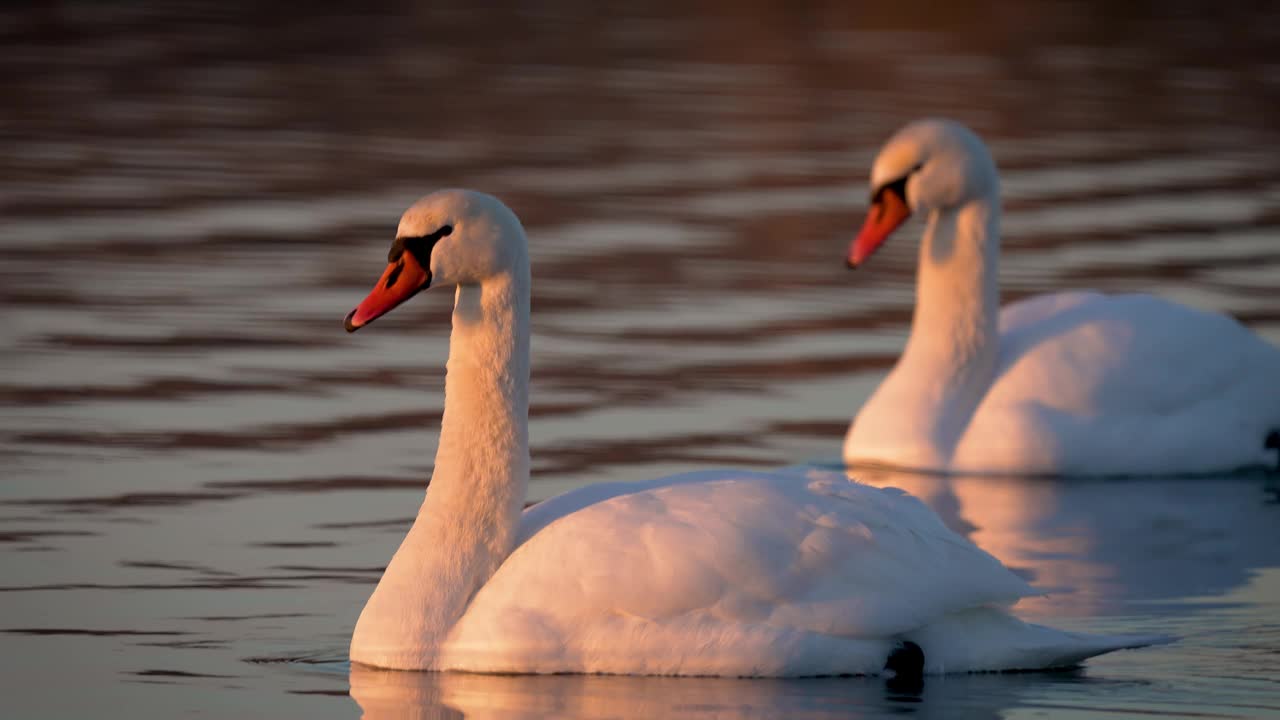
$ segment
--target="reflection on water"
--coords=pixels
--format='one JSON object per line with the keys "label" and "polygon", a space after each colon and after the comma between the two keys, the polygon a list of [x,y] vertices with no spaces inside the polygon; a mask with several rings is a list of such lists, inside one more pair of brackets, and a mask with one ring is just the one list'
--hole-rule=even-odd
{"label": "reflection on water", "polygon": [[345,647],[358,610],[418,506],[438,428],[449,309],[439,298],[422,298],[353,339],[340,323],[378,269],[400,211],[420,194],[443,185],[471,185],[499,195],[519,213],[531,237],[535,282],[531,430],[535,499],[588,483],[725,465],[768,467],[836,456],[848,421],[902,348],[911,314],[915,251],[908,231],[855,276],[843,269],[844,246],[864,208],[866,167],[882,140],[906,120],[925,114],[955,115],[990,139],[1006,194],[1001,278],[1007,299],[1077,286],[1146,291],[1234,314],[1273,342],[1280,341],[1280,310],[1272,296],[1280,271],[1277,7],[1222,4],[1205,9],[1075,1],[889,7],[885,3],[613,4],[485,2],[367,3],[346,14],[258,3],[42,4],[0,10],[0,344],[0,687],[14,716],[126,715],[351,716],[348,685],[371,716],[409,695],[475,714],[608,713],[609,696],[676,714],[893,714],[965,706],[976,716],[1034,714],[1061,707],[1262,717],[1274,711],[1280,554],[1274,500],[1259,478],[1160,483],[1063,483],[861,476],[919,492],[954,526],[1053,593],[1025,604],[1024,613],[1081,629],[1177,633],[1181,644],[1102,658],[1077,675],[931,680],[919,698],[894,698],[864,679],[785,683],[347,675]]}
{"label": "reflection on water", "polygon": [[1077,671],[1040,674],[973,675],[930,679],[925,691],[895,690],[879,680],[860,678],[789,680],[745,680],[721,678],[678,678],[583,676],[493,676],[458,674],[388,672],[355,667],[350,674],[351,694],[368,720],[405,717],[530,718],[566,717],[587,719],[622,718],[741,718],[782,717],[812,719],[869,717],[886,713],[908,713],[915,717],[965,720],[1001,717],[1001,710],[1016,706],[1022,696],[1049,677],[1052,683],[1075,684],[1092,682]]}
{"label": "reflection on water", "polygon": [[1247,583],[1255,569],[1275,563],[1280,511],[1274,493],[1261,487],[1267,480],[1249,476],[1206,479],[1060,480],[1029,478],[920,475],[882,470],[856,469],[849,475],[870,485],[903,488],[925,502],[952,528],[1002,560],[1046,593],[1046,597],[1024,600],[1019,609],[1047,616],[1086,616],[1123,613],[1127,606],[1188,597],[1223,595]]}

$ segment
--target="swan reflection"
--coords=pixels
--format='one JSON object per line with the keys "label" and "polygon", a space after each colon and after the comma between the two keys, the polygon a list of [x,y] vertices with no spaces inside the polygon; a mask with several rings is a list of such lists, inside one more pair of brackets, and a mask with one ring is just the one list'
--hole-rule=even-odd
{"label": "swan reflection", "polygon": [[1049,594],[1045,597],[1022,600],[1018,612],[1050,616],[1116,614],[1133,610],[1128,604],[1227,593],[1247,582],[1252,570],[1273,564],[1280,508],[1274,501],[1274,479],[1243,476],[1213,478],[1104,480],[922,475],[879,469],[851,469],[850,476],[870,485],[899,487],[923,500],[954,530],[966,536]]}
{"label": "swan reflection", "polygon": [[752,717],[827,718],[881,717],[887,713],[905,712],[919,718],[983,719],[1000,717],[1002,710],[1016,705],[1027,692],[1048,682],[1097,682],[1075,672],[929,677],[922,692],[898,691],[876,678],[824,678],[797,680],[641,677],[585,675],[490,675],[451,673],[385,671],[353,665],[350,676],[350,692],[368,720],[384,718],[580,718],[745,718]]}

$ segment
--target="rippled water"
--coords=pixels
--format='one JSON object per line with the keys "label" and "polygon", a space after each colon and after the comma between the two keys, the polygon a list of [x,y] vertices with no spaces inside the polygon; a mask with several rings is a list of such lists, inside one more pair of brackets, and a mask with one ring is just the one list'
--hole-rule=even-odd
{"label": "rippled water", "polygon": [[1271,717],[1280,711],[1280,510],[1274,478],[1096,483],[858,475],[919,493],[956,528],[1052,593],[1023,605],[1024,616],[1076,629],[1177,633],[1180,644],[1104,657],[1073,673],[931,678],[920,695],[898,695],[873,679],[764,681],[581,677],[485,677],[352,671],[344,652],[356,614],[420,502],[438,431],[449,308],[439,297],[423,296],[358,337],[341,332],[341,318],[376,278],[401,209],[441,185],[475,186],[505,198],[530,230],[534,268],[533,499],[587,483],[727,465],[761,467],[835,459],[846,423],[896,356],[908,330],[915,248],[907,232],[854,276],[842,268],[845,244],[862,219],[868,161],[899,124],[926,113],[956,116],[986,135],[1003,171],[1007,215],[1002,270],[1005,299],[1068,286],[1147,291],[1233,315],[1280,343],[1279,17],[1274,9],[1038,2],[916,12],[838,4],[753,6],[557,2],[397,8],[387,3],[343,16],[287,7],[78,5],[0,11],[0,371],[0,683],[13,716],[329,716],[463,713],[483,717],[827,716],[1088,717],[1106,714]]}

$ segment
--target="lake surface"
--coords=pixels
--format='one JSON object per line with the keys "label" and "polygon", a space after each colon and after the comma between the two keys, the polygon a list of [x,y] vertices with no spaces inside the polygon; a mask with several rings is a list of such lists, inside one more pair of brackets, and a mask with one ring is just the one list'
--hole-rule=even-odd
{"label": "lake surface", "polygon": [[846,244],[861,223],[870,158],[894,129],[921,114],[956,116],[987,137],[1003,173],[1006,214],[1002,279],[1005,300],[1065,287],[1148,292],[1230,314],[1280,344],[1280,12],[1262,6],[1148,7],[1068,2],[972,5],[916,19],[914,10],[832,4],[601,4],[558,1],[403,8],[378,2],[353,15],[236,2],[158,7],[95,3],[0,10],[0,672],[6,715],[172,717],[760,717],[1275,717],[1280,711],[1280,482],[1264,476],[1106,482],[926,477],[858,472],[859,480],[903,487],[1050,594],[1019,606],[1023,617],[1077,630],[1175,633],[1179,644],[1105,656],[1073,672],[928,678],[921,693],[897,693],[873,678],[784,681],[584,677],[494,677],[353,670],[344,656],[353,621],[420,503],[439,431],[449,300],[426,294],[356,337],[342,332],[342,319],[378,277],[401,210],[439,186],[472,186],[503,197],[530,231],[534,275],[533,500],[585,484],[720,466],[763,468],[835,460],[846,425],[900,351],[910,322],[917,222],[854,275],[843,268]]}

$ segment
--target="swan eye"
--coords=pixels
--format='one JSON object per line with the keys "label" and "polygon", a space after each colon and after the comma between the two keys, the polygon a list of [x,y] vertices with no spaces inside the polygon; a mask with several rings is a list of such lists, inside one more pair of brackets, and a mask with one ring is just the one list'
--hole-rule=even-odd
{"label": "swan eye", "polygon": [[875,189],[872,195],[872,204],[878,203],[886,192],[891,192],[897,195],[899,200],[905,204],[906,198],[906,186],[911,176],[921,168],[923,164],[917,164],[911,168],[908,172],[896,180],[888,182]]}
{"label": "swan eye", "polygon": [[405,251],[411,252],[423,267],[429,267],[431,251],[439,240],[452,234],[454,228],[450,225],[444,225],[435,231],[425,236],[398,237],[394,240],[388,254],[388,262],[393,263],[399,260]]}

